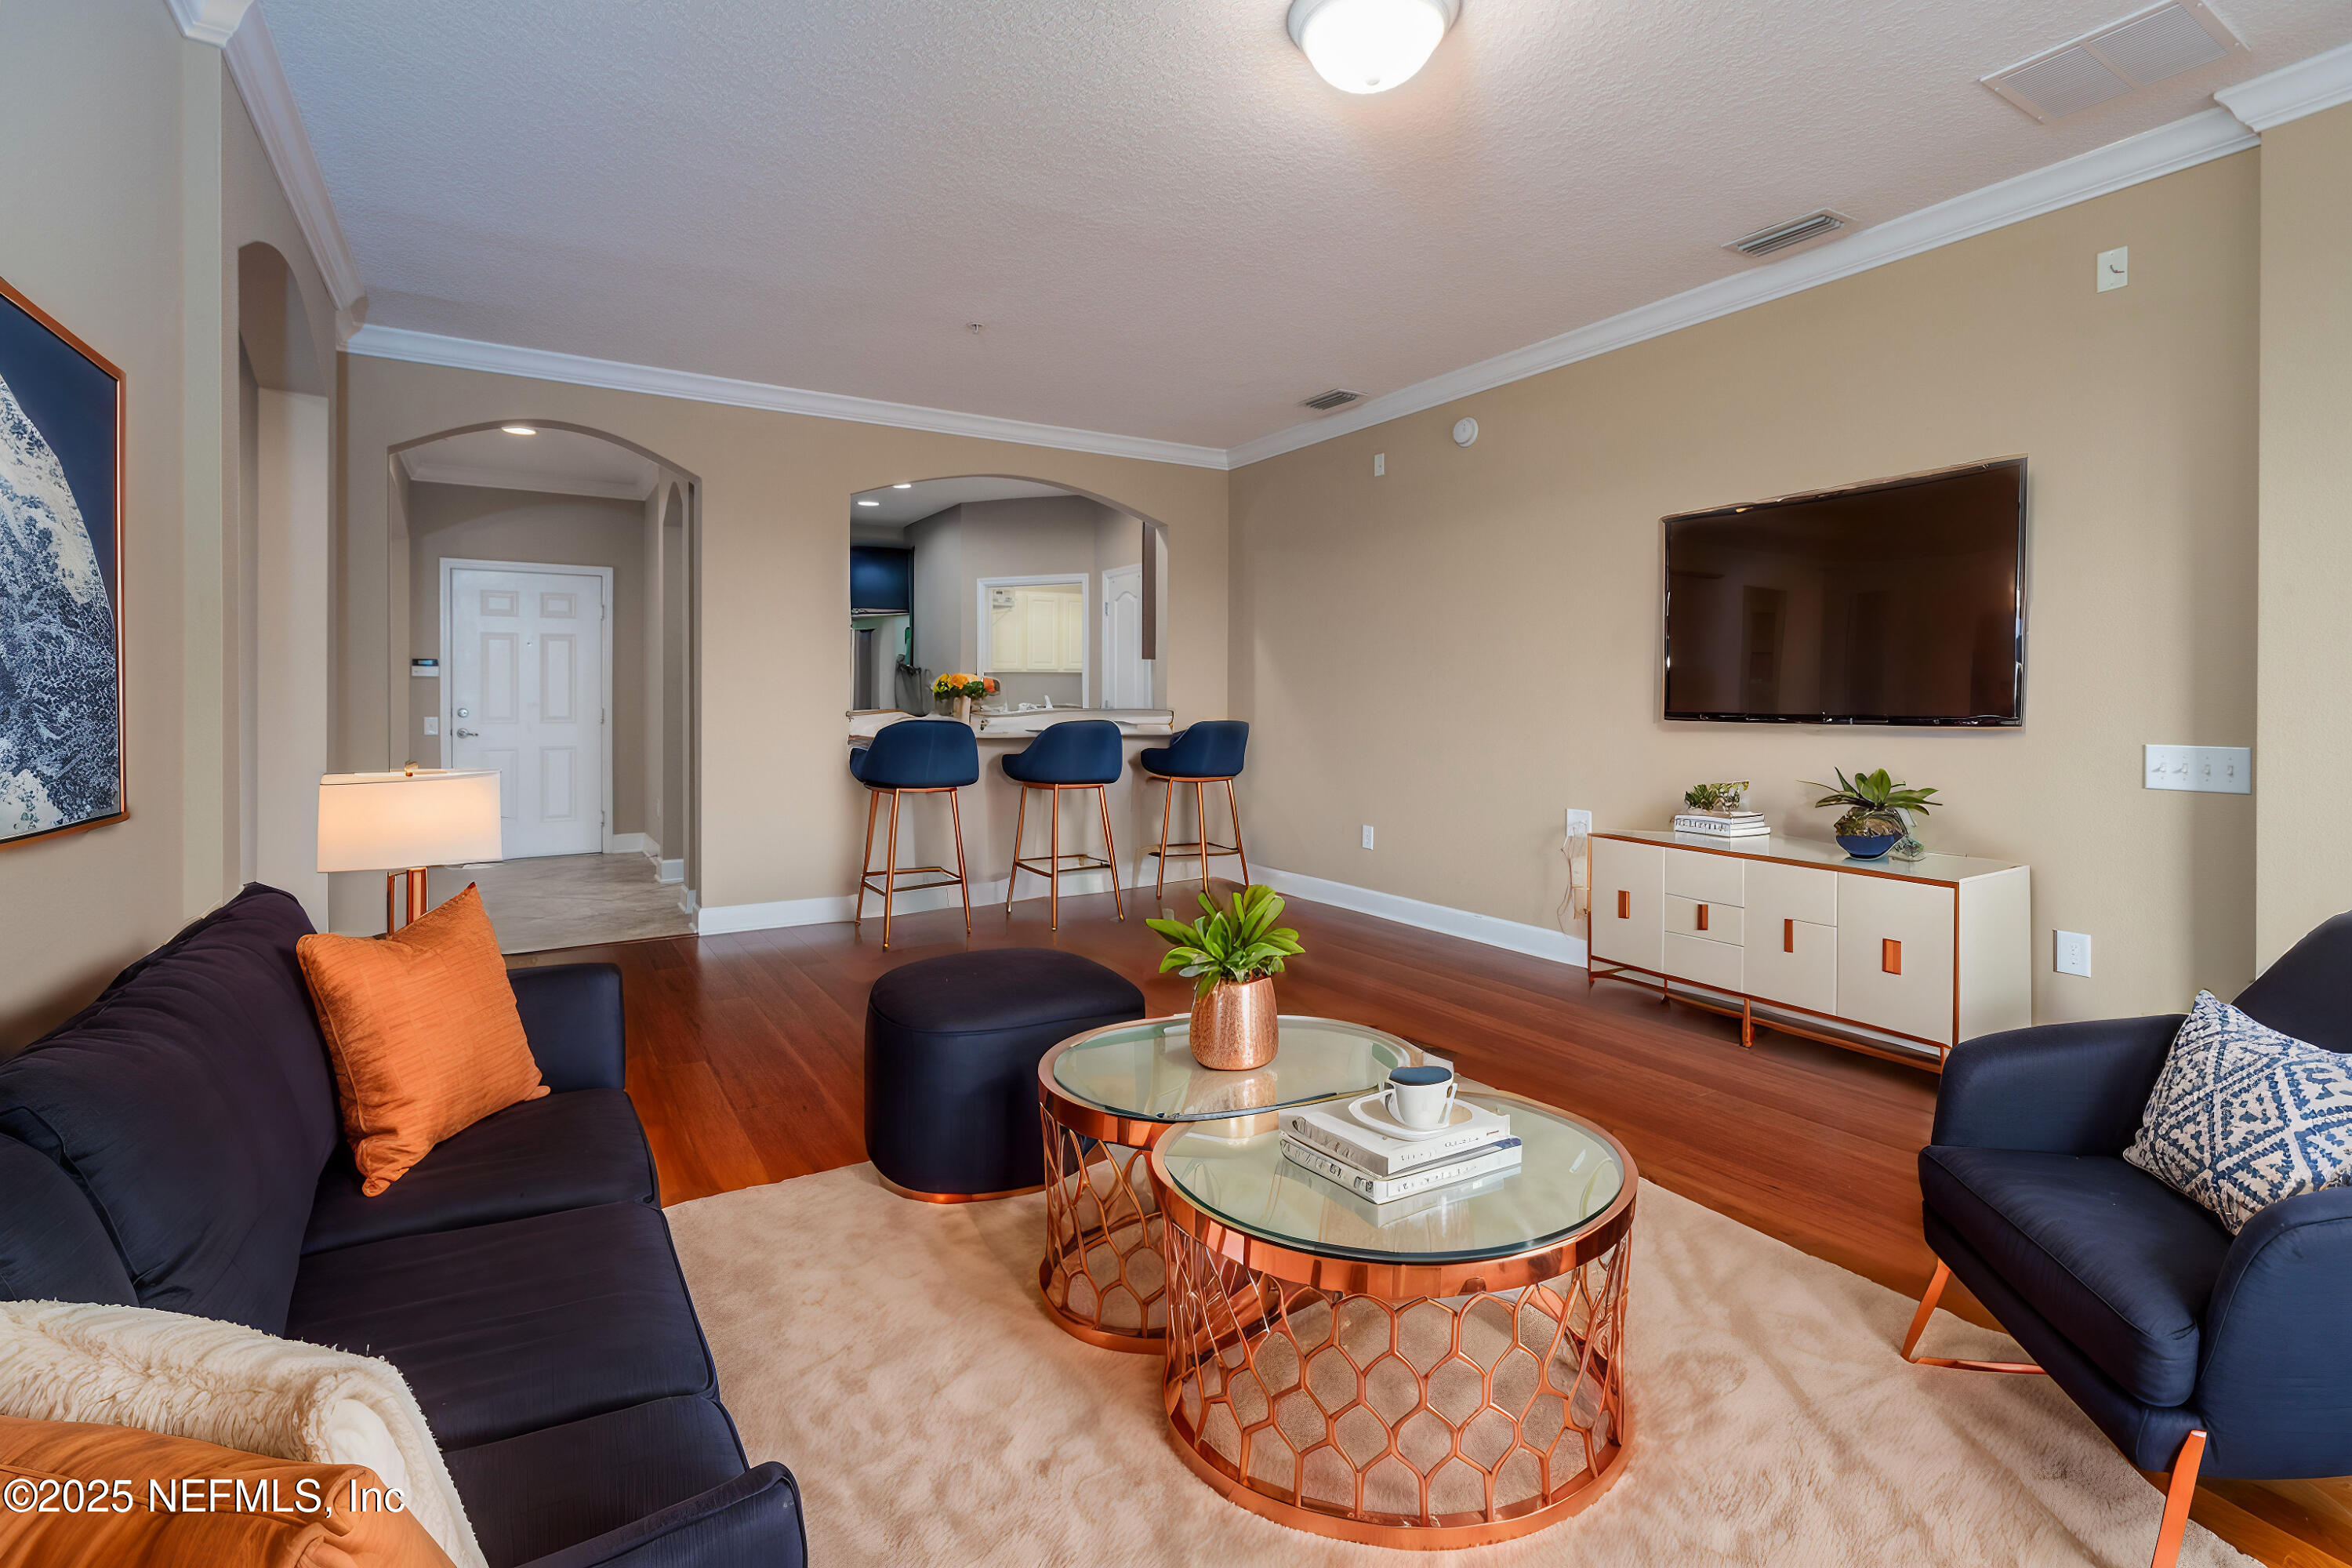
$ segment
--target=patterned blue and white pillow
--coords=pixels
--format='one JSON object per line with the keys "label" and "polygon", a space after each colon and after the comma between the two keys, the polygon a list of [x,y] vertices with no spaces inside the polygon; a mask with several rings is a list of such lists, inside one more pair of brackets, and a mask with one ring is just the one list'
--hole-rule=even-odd
{"label": "patterned blue and white pillow", "polygon": [[2174,1041],[2126,1159],[2213,1212],[2235,1234],[2263,1207],[2291,1196],[2352,1182],[2352,1058],[2273,1030],[2201,990]]}

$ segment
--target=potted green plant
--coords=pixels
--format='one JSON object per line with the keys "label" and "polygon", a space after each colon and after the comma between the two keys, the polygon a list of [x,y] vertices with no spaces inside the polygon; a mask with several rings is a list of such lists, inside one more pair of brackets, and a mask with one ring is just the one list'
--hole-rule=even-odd
{"label": "potted green plant", "polygon": [[1271,977],[1283,971],[1286,958],[1302,952],[1296,931],[1275,925],[1286,904],[1269,887],[1252,885],[1235,891],[1228,907],[1221,908],[1205,891],[1198,897],[1204,914],[1188,925],[1172,920],[1150,919],[1148,926],[1171,944],[1161,963],[1160,972],[1177,971],[1197,982],[1189,1036],[1192,1054],[1205,1067],[1224,1071],[1255,1068],[1274,1058],[1277,1043],[1277,1018]]}
{"label": "potted green plant", "polygon": [[1850,779],[1840,770],[1836,770],[1837,787],[1807,780],[1808,786],[1826,792],[1815,804],[1817,807],[1841,806],[1845,808],[1832,828],[1839,845],[1855,858],[1875,860],[1909,836],[1910,828],[1905,814],[1915,811],[1924,815],[1930,810],[1929,797],[1937,793],[1933,787],[1916,787],[1894,781],[1884,768],[1872,772],[1859,772]]}

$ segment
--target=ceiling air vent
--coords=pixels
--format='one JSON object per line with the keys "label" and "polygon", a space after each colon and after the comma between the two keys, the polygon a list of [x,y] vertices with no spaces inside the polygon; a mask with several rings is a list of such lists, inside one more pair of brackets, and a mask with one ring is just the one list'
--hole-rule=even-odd
{"label": "ceiling air vent", "polygon": [[2201,0],[2168,0],[1981,79],[1987,88],[2038,121],[2064,118],[2139,88],[2223,58],[2245,47]]}
{"label": "ceiling air vent", "polygon": [[1361,393],[1341,389],[1332,389],[1303,402],[1302,406],[1319,411],[1329,411],[1360,400],[1362,396]]}
{"label": "ceiling air vent", "polygon": [[1752,258],[1762,257],[1830,235],[1849,226],[1850,220],[1834,211],[1823,209],[1797,219],[1767,227],[1727,244],[1725,247]]}

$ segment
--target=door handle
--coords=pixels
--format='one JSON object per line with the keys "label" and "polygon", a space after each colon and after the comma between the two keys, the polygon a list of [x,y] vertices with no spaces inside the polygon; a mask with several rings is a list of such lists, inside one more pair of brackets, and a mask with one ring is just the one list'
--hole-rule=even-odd
{"label": "door handle", "polygon": [[1631,906],[1630,891],[1621,889],[1617,893],[1617,917],[1621,919],[1631,919]]}
{"label": "door handle", "polygon": [[1708,905],[1700,902],[1696,907],[1696,931],[1706,931],[1709,929],[1708,919]]}
{"label": "door handle", "polygon": [[480,732],[458,727],[454,732],[455,738],[478,738]]}
{"label": "door handle", "polygon": [[1793,953],[1794,950],[1793,928],[1795,923],[1793,919],[1784,920],[1784,952]]}
{"label": "door handle", "polygon": [[1902,942],[1896,939],[1882,939],[1882,969],[1884,973],[1897,975],[1902,974]]}

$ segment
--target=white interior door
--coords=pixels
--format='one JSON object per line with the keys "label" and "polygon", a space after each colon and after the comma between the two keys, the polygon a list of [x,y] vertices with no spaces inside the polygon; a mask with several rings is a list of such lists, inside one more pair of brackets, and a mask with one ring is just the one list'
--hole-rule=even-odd
{"label": "white interior door", "polygon": [[1112,709],[1149,709],[1151,705],[1150,668],[1141,655],[1141,569],[1139,564],[1105,572],[1103,601],[1105,679],[1103,705]]}
{"label": "white interior door", "polygon": [[454,768],[495,768],[500,773],[504,848],[507,858],[601,852],[604,844],[605,578],[593,570],[452,567],[447,568],[449,724],[444,752]]}

